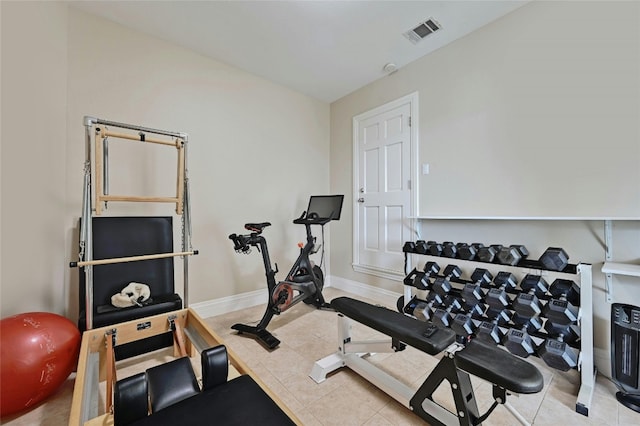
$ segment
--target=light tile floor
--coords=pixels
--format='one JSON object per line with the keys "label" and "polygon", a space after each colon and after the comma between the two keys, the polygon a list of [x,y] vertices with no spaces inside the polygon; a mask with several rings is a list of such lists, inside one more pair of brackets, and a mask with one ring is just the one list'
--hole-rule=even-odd
{"label": "light tile floor", "polygon": [[[335,312],[318,310],[301,303],[281,315],[274,317],[268,328],[282,342],[276,350],[269,352],[251,338],[238,335],[229,327],[238,322],[254,324],[262,317],[264,305],[206,319],[209,325],[225,339],[227,343],[295,413],[305,425],[419,425],[425,423],[405,407],[347,368],[339,370],[317,385],[309,376],[313,363],[337,350],[337,321]],[[605,377],[598,375],[589,418],[575,413],[574,408],[580,381],[578,371],[562,372],[550,369],[539,358],[528,359],[541,370],[546,385],[539,394],[510,397],[509,402],[529,421],[537,425],[640,425],[640,415],[619,404],[615,399],[616,386]],[[426,378],[439,359],[408,347],[405,351],[392,354],[377,354],[370,359],[378,366],[416,389]],[[25,414],[4,418],[0,423],[13,426],[30,425],[59,426],[68,423],[74,380],[73,374],[52,397]],[[490,384],[477,379],[472,379],[480,411],[484,412],[492,401]],[[144,371],[148,363],[157,363],[157,353],[152,360],[128,360],[118,363],[118,378],[127,377],[127,371]],[[489,425],[517,425],[518,423],[503,406],[499,406],[484,424]],[[380,334],[359,324],[354,324],[353,333],[355,338],[374,338]],[[446,388],[440,388],[436,394],[437,401],[446,406],[453,405]],[[327,299],[349,294],[328,287],[324,292]],[[382,301],[368,300],[374,304]]]}
{"label": "light tile floor", "polygon": [[[405,407],[347,368],[340,369],[318,385],[309,376],[313,363],[337,350],[337,321],[335,312],[318,310],[301,303],[281,315],[274,317],[268,328],[281,342],[278,348],[269,352],[251,338],[237,335],[230,327],[237,322],[255,325],[264,313],[264,305],[206,319],[208,324],[226,340],[227,344],[245,360],[306,425],[402,425],[425,424],[422,420]],[[615,398],[616,387],[608,378],[598,375],[589,418],[575,413],[575,402],[580,383],[578,371],[563,372],[549,368],[538,358],[532,357],[527,360],[536,365],[543,374],[545,385],[540,393],[532,395],[511,396],[508,400],[526,419],[536,425],[640,425],[640,415],[619,404]],[[405,383],[417,389],[440,359],[408,347],[405,351],[389,354],[376,354],[371,361]],[[479,408],[482,414],[493,402],[490,383],[472,377]],[[516,419],[502,406],[498,406],[484,424],[489,425],[518,425]],[[354,322],[353,332],[354,338],[382,338],[380,334]],[[453,407],[452,396],[444,386],[436,391],[436,399],[444,406]],[[328,287],[324,292],[327,299],[350,294]],[[383,302],[352,296],[373,303]]]}

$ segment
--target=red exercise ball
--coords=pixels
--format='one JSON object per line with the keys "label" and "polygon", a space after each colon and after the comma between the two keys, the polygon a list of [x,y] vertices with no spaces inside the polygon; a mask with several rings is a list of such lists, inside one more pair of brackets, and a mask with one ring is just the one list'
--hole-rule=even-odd
{"label": "red exercise ball", "polygon": [[66,379],[76,367],[80,346],[80,333],[77,327],[67,318],[52,313],[40,312],[33,312],[8,317],[0,321],[0,416],[16,413],[31,407],[51,395]]}

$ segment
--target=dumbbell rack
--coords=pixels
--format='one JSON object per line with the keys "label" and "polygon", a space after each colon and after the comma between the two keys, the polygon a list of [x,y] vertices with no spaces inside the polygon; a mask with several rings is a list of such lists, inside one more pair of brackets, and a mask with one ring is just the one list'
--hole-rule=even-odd
{"label": "dumbbell rack", "polygon": [[[470,260],[405,252],[405,275],[411,271],[418,258],[425,261],[435,261],[444,266],[449,263],[455,263],[464,271],[471,271],[477,267],[481,267],[490,270],[494,275],[498,270],[511,272],[521,277],[527,274],[537,274],[542,276],[549,282],[557,278],[569,279],[578,283],[580,287],[580,318],[578,323],[581,331],[581,346],[578,367],[581,378],[581,383],[577,397],[575,411],[588,417],[595,386],[596,370],[594,363],[593,346],[592,266],[586,263],[570,264],[560,272],[546,269],[537,261],[526,259],[522,259],[518,264],[514,266]],[[404,301],[408,302],[413,297],[414,287],[405,284],[404,289]]]}

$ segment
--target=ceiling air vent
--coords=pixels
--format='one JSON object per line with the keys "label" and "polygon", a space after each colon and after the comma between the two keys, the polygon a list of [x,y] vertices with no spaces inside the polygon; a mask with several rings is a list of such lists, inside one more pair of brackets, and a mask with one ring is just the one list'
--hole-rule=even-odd
{"label": "ceiling air vent", "polygon": [[441,29],[441,25],[431,18],[430,18],[425,21],[420,23],[412,29],[404,33],[404,36],[408,39],[414,44],[416,44],[423,39],[433,33]]}

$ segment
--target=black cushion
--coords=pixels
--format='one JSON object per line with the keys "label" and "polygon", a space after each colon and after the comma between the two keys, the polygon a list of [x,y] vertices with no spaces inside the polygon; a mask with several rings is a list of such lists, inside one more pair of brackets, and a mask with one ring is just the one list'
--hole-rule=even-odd
{"label": "black cushion", "polygon": [[[102,259],[173,252],[173,236],[172,217],[116,217],[100,216],[92,218],[93,259]],[[93,267],[94,291],[94,306],[110,305],[111,296],[119,292],[132,281],[146,284],[150,286],[152,295],[174,293],[174,258],[165,258],[144,261],[120,263],[105,265],[97,265]]]}
{"label": "black cushion", "polygon": [[123,426],[128,425],[139,419],[145,418],[148,414],[148,393],[147,382],[145,373],[140,373],[133,376],[117,381],[114,390],[114,422],[115,426]]}
{"label": "black cushion", "polygon": [[202,351],[201,355],[202,371],[202,390],[206,391],[226,382],[228,375],[228,358],[226,348],[224,345],[220,345]]}
{"label": "black cushion", "polygon": [[162,425],[172,426],[221,425],[236,425],[240,426],[253,425],[268,426],[291,425],[295,424],[262,389],[249,375],[243,375],[209,390],[170,406],[134,423],[135,426]]}
{"label": "black cushion", "polygon": [[455,334],[452,330],[443,328],[434,328],[433,324],[416,320],[398,312],[381,306],[377,306],[347,297],[339,297],[332,300],[331,305],[335,310],[367,326],[398,340],[432,355],[438,354],[455,341]]}
{"label": "black cushion", "polygon": [[149,398],[152,412],[155,413],[183,400],[198,394],[200,390],[194,373],[190,361],[188,357],[183,357],[151,368],[146,371],[149,391]]}
{"label": "black cushion", "polygon": [[542,390],[544,384],[542,375],[536,367],[524,360],[496,346],[474,339],[461,351],[455,353],[455,363],[458,368],[515,393],[527,394],[536,393]]}
{"label": "black cushion", "polygon": [[[134,307],[118,309],[110,309],[94,314],[93,323],[93,327],[95,328],[155,315],[176,310],[182,309],[182,300],[178,294],[170,294],[168,295],[158,296],[153,298],[153,303],[142,307],[134,306]],[[83,331],[86,323],[86,317],[79,317],[79,326]]]}
{"label": "black cushion", "polygon": [[[174,283],[174,257],[103,265],[93,266],[94,328],[157,314],[182,308],[182,302],[179,295],[175,294]],[[92,218],[93,259],[103,259],[173,252],[173,236],[172,217],[116,217],[101,216]],[[127,286],[131,281],[149,285],[152,301],[149,309],[136,307],[120,309],[116,309],[111,306],[111,297]],[[78,324],[81,330],[86,330],[85,311],[85,276],[83,268],[80,268],[79,295],[80,312]]]}

